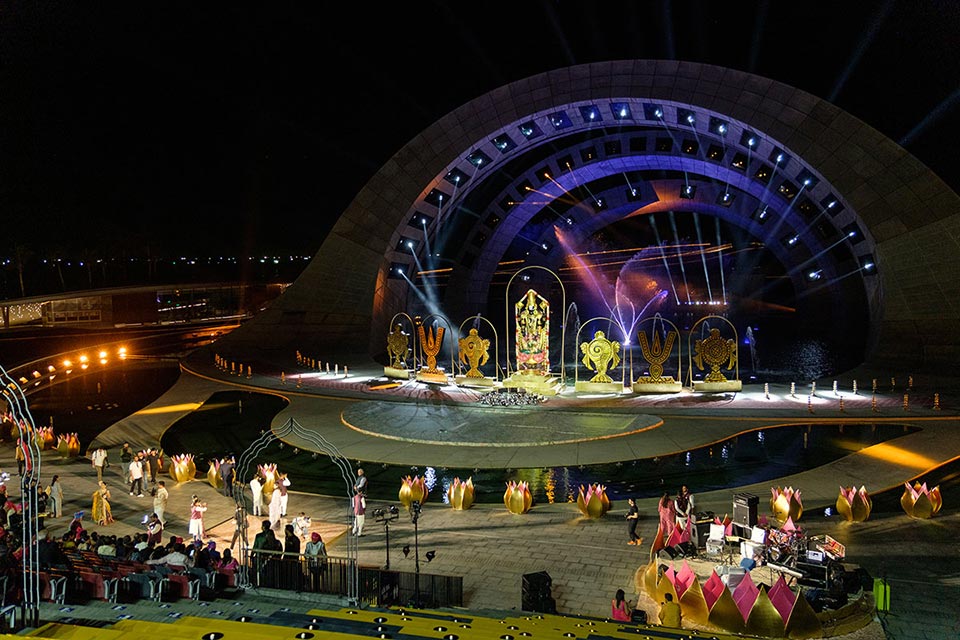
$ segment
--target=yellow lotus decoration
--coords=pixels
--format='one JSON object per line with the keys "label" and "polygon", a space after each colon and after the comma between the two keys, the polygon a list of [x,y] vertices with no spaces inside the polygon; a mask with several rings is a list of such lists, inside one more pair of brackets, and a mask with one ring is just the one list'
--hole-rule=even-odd
{"label": "yellow lotus decoration", "polygon": [[520,515],[529,511],[532,506],[532,496],[526,481],[517,482],[513,481],[506,482],[506,490],[504,496],[504,503],[508,511],[514,514]]}
{"label": "yellow lotus decoration", "polygon": [[855,487],[840,487],[840,492],[836,504],[837,511],[849,522],[862,522],[868,519],[872,509],[872,501],[863,485],[858,491]]}
{"label": "yellow lotus decoration", "polygon": [[59,454],[64,458],[74,458],[78,456],[80,451],[80,443],[77,433],[73,433],[69,434],[58,436],[58,442],[56,448]]}
{"label": "yellow lotus decoration", "polygon": [[169,466],[169,475],[178,483],[182,483],[192,481],[196,474],[196,468],[193,454],[180,454],[171,456],[171,463]]}
{"label": "yellow lotus decoration", "polygon": [[399,501],[408,511],[414,501],[418,501],[421,505],[425,503],[429,495],[429,491],[426,485],[425,479],[418,476],[408,476],[402,479],[402,484],[399,493]]}
{"label": "yellow lotus decoration", "polygon": [[224,481],[220,471],[221,460],[214,459],[210,461],[210,465],[206,475],[208,483],[215,489],[219,491],[223,489]]}
{"label": "yellow lotus decoration", "polygon": [[599,484],[592,484],[587,488],[580,484],[577,505],[581,513],[585,516],[592,518],[599,518],[606,514],[610,507],[610,502],[605,492],[605,487]]}
{"label": "yellow lotus decoration", "polygon": [[35,440],[39,448],[42,450],[52,449],[54,446],[54,436],[53,427],[48,426],[38,428],[35,432]]}
{"label": "yellow lotus decoration", "polygon": [[928,490],[926,483],[921,484],[917,482],[912,487],[909,483],[905,483],[905,490],[901,500],[901,506],[908,516],[919,519],[927,519],[938,513],[942,506],[942,497],[938,486]]}
{"label": "yellow lotus decoration", "polygon": [[262,480],[262,496],[266,504],[270,503],[273,492],[276,486],[278,475],[277,466],[276,462],[258,465],[258,471]]}
{"label": "yellow lotus decoration", "polygon": [[472,478],[468,478],[465,482],[461,482],[457,476],[449,487],[447,494],[450,505],[456,510],[464,510],[468,509],[473,505],[474,499],[474,488],[472,482]]}
{"label": "yellow lotus decoration", "polygon": [[777,487],[771,489],[772,495],[770,502],[771,511],[780,525],[782,525],[789,519],[795,522],[799,520],[803,512],[803,508],[801,500],[801,494],[799,490],[795,490],[791,487],[783,488]]}

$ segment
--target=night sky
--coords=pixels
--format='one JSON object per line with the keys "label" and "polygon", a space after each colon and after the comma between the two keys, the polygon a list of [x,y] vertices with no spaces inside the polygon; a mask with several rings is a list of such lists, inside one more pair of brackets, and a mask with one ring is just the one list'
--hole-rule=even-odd
{"label": "night sky", "polygon": [[[213,3],[74,3],[31,1],[0,4],[0,258],[20,245],[42,254],[112,253],[195,254],[314,253],[338,215],[383,163],[419,132],[454,108],[508,82],[560,67],[612,59],[677,59],[710,63],[756,73],[825,97],[906,147],[956,189],[960,188],[960,99],[960,4],[954,0],[901,0],[897,2],[542,2],[268,3],[253,9]],[[840,3],[848,7],[842,17],[833,12]]]}

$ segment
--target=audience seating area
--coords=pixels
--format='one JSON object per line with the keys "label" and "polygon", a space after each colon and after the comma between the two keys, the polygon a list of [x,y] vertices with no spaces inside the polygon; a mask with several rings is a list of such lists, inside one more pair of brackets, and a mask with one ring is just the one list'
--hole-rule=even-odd
{"label": "audience seating area", "polygon": [[[367,608],[369,609],[310,610],[305,613],[279,611],[267,616],[240,615],[228,620],[186,616],[170,622],[152,622],[129,619],[102,626],[85,626],[77,624],[50,623],[22,636],[0,636],[6,638],[27,636],[47,640],[139,640],[145,637],[154,637],[166,640],[255,640],[327,638],[357,639],[384,638],[396,640],[497,640],[518,640],[525,638],[556,640],[575,638],[634,640],[638,637],[662,639],[688,639],[691,632],[652,625],[632,624],[585,617],[539,614],[500,618],[428,610]],[[711,633],[709,637],[719,640],[734,640],[738,636]]]}

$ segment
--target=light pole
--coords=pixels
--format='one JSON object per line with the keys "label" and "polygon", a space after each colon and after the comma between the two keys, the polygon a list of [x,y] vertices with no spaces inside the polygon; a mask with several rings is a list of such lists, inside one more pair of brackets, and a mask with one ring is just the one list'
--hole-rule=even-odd
{"label": "light pole", "polygon": [[419,556],[418,533],[418,524],[421,514],[421,505],[419,501],[413,501],[411,504],[411,520],[414,525],[415,535],[415,593],[413,606],[416,608],[421,608],[420,597],[420,571]]}
{"label": "light pole", "polygon": [[389,535],[389,529],[390,523],[399,519],[399,508],[395,505],[391,505],[387,510],[380,508],[374,510],[373,513],[375,522],[383,524],[386,538],[386,563],[384,569],[389,571],[390,567],[390,561],[389,550],[390,546]]}

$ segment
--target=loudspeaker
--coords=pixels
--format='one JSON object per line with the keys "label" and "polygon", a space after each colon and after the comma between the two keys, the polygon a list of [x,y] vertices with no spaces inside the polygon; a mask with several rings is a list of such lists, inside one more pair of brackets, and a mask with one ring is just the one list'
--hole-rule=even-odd
{"label": "loudspeaker", "polygon": [[705,548],[710,532],[710,525],[714,522],[711,520],[697,520],[691,531],[691,539],[697,548]]}
{"label": "loudspeaker", "polygon": [[751,527],[756,526],[758,519],[758,509],[759,499],[756,495],[744,493],[739,493],[734,495],[733,506],[733,522],[744,526]]}
{"label": "loudspeaker", "polygon": [[556,604],[551,594],[552,580],[546,570],[537,573],[523,574],[522,579],[522,610],[541,613],[556,613]]}

